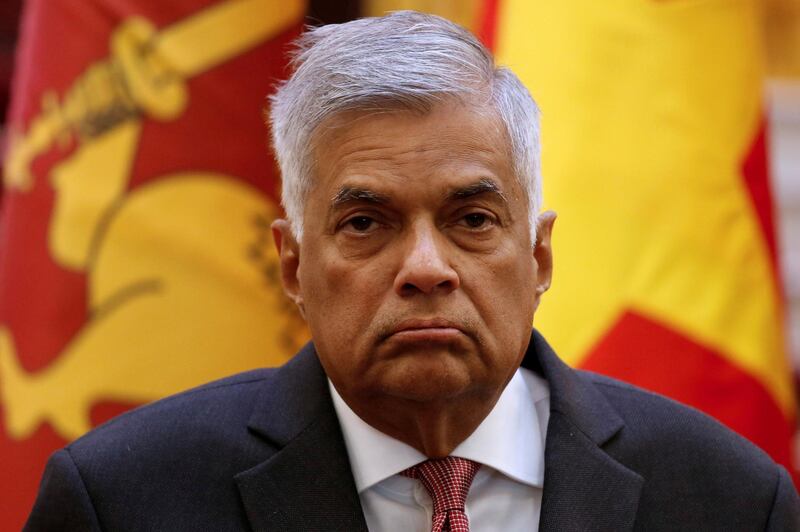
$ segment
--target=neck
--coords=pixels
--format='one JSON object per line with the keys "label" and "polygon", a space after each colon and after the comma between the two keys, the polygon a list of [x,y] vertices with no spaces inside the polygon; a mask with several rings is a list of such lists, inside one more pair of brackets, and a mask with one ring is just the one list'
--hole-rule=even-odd
{"label": "neck", "polygon": [[449,400],[418,402],[405,399],[387,398],[372,398],[368,401],[346,401],[357,415],[373,427],[388,435],[413,447],[430,458],[440,458],[450,455],[457,446],[470,436],[491,411],[502,393],[502,389],[498,391],[474,393]]}

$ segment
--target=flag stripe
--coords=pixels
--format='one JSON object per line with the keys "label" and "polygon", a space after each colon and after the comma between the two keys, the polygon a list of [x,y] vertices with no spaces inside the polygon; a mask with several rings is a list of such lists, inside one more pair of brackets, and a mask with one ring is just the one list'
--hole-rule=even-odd
{"label": "flag stripe", "polygon": [[768,134],[766,120],[762,117],[755,135],[742,165],[742,173],[751,201],[759,222],[763,238],[768,249],[771,261],[776,292],[781,299],[783,294],[782,277],[777,257],[779,252],[776,237],[774,204],[769,171],[768,148]]}

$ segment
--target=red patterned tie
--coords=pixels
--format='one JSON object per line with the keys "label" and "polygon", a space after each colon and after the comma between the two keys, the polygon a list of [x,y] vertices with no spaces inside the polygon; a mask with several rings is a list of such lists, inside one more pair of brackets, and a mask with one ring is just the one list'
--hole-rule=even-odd
{"label": "red patterned tie", "polygon": [[403,471],[402,475],[420,480],[430,495],[433,502],[433,515],[431,532],[469,532],[469,523],[465,511],[466,498],[472,482],[481,464],[467,459],[455,457],[447,457],[442,459],[431,459]]}

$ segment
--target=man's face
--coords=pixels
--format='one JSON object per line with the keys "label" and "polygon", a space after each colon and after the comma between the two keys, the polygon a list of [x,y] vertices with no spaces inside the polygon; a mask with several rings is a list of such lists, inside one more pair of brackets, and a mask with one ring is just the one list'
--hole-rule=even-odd
{"label": "man's face", "polygon": [[553,213],[539,218],[539,245],[535,250],[530,238],[526,196],[513,175],[508,145],[495,112],[454,103],[441,104],[426,115],[403,112],[341,116],[325,124],[316,144],[314,185],[306,202],[302,243],[295,243],[285,221],[274,224],[275,239],[281,249],[284,285],[305,314],[320,360],[337,390],[357,413],[377,399],[393,398],[406,403],[455,400],[467,393],[497,397],[516,369],[527,347],[534,310],[550,279],[549,236]]}

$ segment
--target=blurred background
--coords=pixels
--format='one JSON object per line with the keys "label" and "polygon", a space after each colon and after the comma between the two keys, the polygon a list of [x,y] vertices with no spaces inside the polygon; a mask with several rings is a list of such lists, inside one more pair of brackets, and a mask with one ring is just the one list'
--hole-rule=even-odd
{"label": "blurred background", "polygon": [[103,421],[140,404],[237,371],[284,362],[308,338],[303,324],[282,294],[268,225],[279,213],[279,181],[262,116],[266,96],[287,73],[288,44],[308,25],[335,23],[397,9],[416,9],[442,15],[469,28],[527,84],[541,107],[545,206],[560,213],[554,234],[555,280],[536,317],[536,325],[568,363],[616,376],[696,406],[753,441],[796,475],[800,454],[796,436],[800,350],[800,0],[626,0],[549,2],[545,0],[370,0],[333,2],[294,0],[6,0],[0,4],[0,138],[3,186],[0,196],[0,530],[18,530],[29,511],[48,455]]}

